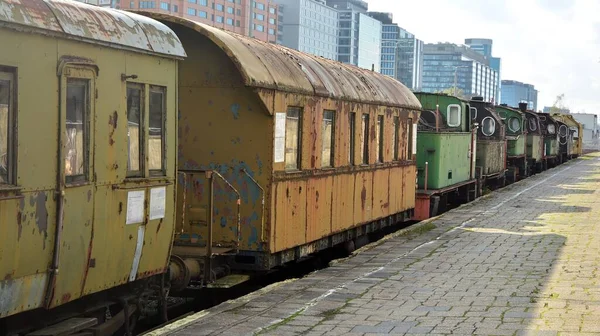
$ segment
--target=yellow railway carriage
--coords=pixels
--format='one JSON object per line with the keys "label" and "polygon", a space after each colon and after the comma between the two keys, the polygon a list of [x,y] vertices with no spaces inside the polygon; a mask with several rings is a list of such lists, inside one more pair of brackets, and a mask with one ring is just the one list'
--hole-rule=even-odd
{"label": "yellow railway carriage", "polygon": [[166,24],[179,36],[189,57],[180,63],[179,76],[180,101],[177,224],[173,253],[173,276],[182,278],[178,285],[184,286],[195,278],[208,283],[232,270],[266,270],[331,246],[350,241],[380,228],[412,217],[415,200],[415,136],[421,105],[414,95],[398,81],[380,74],[225,31],[185,19],[154,13],[143,13]]}
{"label": "yellow railway carriage", "polygon": [[176,128],[178,60],[186,55],[177,36],[164,25],[137,14],[108,10],[71,1],[3,0],[0,4],[0,128],[0,334],[38,328],[82,313],[98,311],[97,318],[86,319],[88,327],[101,324],[108,301],[122,298],[121,291],[131,295],[133,288],[165,272],[168,265],[175,218]]}

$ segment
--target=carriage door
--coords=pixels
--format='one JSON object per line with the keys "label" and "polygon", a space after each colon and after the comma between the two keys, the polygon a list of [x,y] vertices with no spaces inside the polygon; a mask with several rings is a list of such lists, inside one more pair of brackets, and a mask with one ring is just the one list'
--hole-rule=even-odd
{"label": "carriage door", "polygon": [[[58,247],[59,254],[58,265],[59,272],[54,281],[54,292],[48,306],[53,307],[79,298],[82,294],[88,267],[94,267],[90,263],[94,225],[93,219],[94,199],[93,184],[94,186],[93,157],[93,140],[95,103],[95,86],[96,70],[92,67],[77,65],[67,65],[59,67],[63,70],[60,76],[60,110],[58,179],[62,193],[62,215],[57,217],[59,222],[61,217],[63,222]],[[57,197],[57,210],[61,210],[61,198]]]}

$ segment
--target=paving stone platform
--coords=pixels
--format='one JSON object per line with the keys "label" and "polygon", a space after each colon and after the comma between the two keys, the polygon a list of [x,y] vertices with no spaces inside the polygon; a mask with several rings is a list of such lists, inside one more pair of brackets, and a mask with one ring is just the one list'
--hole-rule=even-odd
{"label": "paving stone platform", "polygon": [[592,154],[507,187],[419,226],[410,233],[397,234],[353,256],[304,278],[275,285],[234,301],[228,302],[191,316],[152,333],[156,335],[360,335],[444,335],[453,334],[472,335],[600,335],[600,154]]}

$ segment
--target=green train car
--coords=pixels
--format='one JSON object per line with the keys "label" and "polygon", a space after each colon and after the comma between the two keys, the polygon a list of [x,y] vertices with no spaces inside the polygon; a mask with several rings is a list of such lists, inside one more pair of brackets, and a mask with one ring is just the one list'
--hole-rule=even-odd
{"label": "green train car", "polygon": [[468,101],[444,94],[424,93],[414,93],[420,101],[423,109],[418,127],[417,142],[417,179],[418,186],[415,209],[415,219],[420,220],[426,219],[446,210],[448,207],[470,201],[476,198],[476,183],[474,171],[475,157],[475,129],[471,116],[472,109]]}
{"label": "green train car", "polygon": [[529,169],[527,163],[527,140],[526,117],[524,113],[515,109],[510,108],[506,105],[495,106],[496,111],[504,121],[506,128],[507,152],[507,180],[512,183],[524,178],[528,176]]}
{"label": "green train car", "polygon": [[482,97],[474,97],[470,103],[476,110],[475,120],[480,126],[477,132],[476,171],[476,176],[478,179],[480,192],[485,187],[494,188],[504,186],[506,181],[506,150],[505,127],[501,117],[495,110],[491,103],[484,102]]}
{"label": "green train car", "polygon": [[554,167],[558,165],[559,149],[558,135],[557,135],[559,124],[547,113],[538,113],[539,118],[543,135],[544,143],[544,161],[545,163],[544,170],[550,168]]}

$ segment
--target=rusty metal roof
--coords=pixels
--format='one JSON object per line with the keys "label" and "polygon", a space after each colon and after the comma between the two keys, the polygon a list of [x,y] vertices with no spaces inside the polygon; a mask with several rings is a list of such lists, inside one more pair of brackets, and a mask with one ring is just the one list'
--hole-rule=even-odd
{"label": "rusty metal roof", "polygon": [[44,34],[57,34],[94,43],[99,43],[115,47],[123,47],[151,53],[180,58],[187,56],[179,39],[171,29],[159,22],[137,14],[94,6],[68,0],[0,0],[0,25],[22,30],[29,28]]}
{"label": "rusty metal roof", "polygon": [[151,12],[137,11],[142,14],[164,22],[169,22],[187,27],[207,37],[223,50],[237,66],[247,86],[261,88],[275,89],[281,91],[323,96],[352,101],[370,103],[387,106],[397,106],[420,109],[421,105],[419,101],[409,89],[398,81],[390,77],[374,72],[309,54],[304,53],[279,45],[269,43],[223,30],[190,20],[165,14]]}

